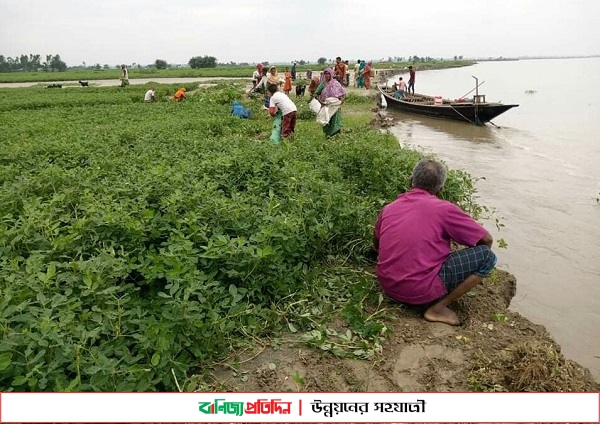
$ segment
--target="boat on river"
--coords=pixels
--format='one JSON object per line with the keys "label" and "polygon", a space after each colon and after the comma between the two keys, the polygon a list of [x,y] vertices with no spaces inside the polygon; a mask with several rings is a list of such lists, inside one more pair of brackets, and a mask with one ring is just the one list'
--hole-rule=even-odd
{"label": "boat on river", "polygon": [[416,94],[404,93],[404,96],[400,98],[394,97],[394,90],[390,88],[380,86],[379,89],[388,106],[395,108],[402,111],[437,118],[448,119],[466,122],[478,125],[482,125],[490,121],[510,109],[519,106],[515,104],[504,104],[496,102],[487,102],[484,95],[477,94],[468,99],[462,98],[456,100],[444,99],[439,96],[431,96],[414,93]]}

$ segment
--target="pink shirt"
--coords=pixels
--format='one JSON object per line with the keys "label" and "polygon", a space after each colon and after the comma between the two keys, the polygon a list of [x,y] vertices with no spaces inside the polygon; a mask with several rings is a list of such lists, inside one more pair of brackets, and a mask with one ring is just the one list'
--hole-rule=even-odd
{"label": "pink shirt", "polygon": [[474,246],[488,233],[485,229],[453,203],[442,200],[422,189],[413,188],[409,192],[402,194],[393,202],[385,206],[381,212],[376,223],[374,234],[379,241],[377,276],[384,291],[393,298],[401,302],[417,305],[433,301],[447,294],[444,284],[438,274],[444,262],[451,252],[450,239],[464,246]]}

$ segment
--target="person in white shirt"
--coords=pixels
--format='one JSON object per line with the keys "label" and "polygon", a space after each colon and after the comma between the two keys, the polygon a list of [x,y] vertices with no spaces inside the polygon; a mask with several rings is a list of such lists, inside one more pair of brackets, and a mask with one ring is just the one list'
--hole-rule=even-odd
{"label": "person in white shirt", "polygon": [[256,70],[255,68],[252,78],[253,88],[255,88],[258,83],[261,79],[261,75],[257,68]]}
{"label": "person in white shirt", "polygon": [[144,102],[155,102],[156,100],[154,87],[151,87],[145,94],[144,98]]}
{"label": "person in white shirt", "polygon": [[268,84],[267,79],[267,70],[263,67],[262,74],[262,78],[258,81],[254,87],[247,92],[247,96],[249,97],[252,93],[260,93],[265,95],[265,102],[263,105],[263,109],[268,109],[268,104],[269,104],[268,100],[267,95],[268,94],[266,88]]}
{"label": "person in white shirt", "polygon": [[128,71],[126,66],[127,65],[123,64],[121,66],[121,78],[120,76],[121,85],[119,86],[124,87],[128,85],[129,85]]}
{"label": "person in white shirt", "polygon": [[297,107],[287,95],[278,91],[278,86],[275,84],[270,84],[266,90],[271,94],[270,100],[269,111],[270,116],[275,117],[277,111],[281,111],[282,117],[281,134],[283,138],[288,138],[294,135],[295,128],[297,117]]}

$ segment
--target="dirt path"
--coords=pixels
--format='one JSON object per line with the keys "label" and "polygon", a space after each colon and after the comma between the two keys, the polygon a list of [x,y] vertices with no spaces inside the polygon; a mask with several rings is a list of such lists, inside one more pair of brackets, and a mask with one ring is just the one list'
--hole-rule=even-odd
{"label": "dirt path", "polygon": [[497,276],[475,289],[473,297],[468,297],[457,305],[456,311],[465,324],[461,328],[425,322],[420,316],[389,301],[387,306],[395,318],[389,324],[393,332],[384,345],[382,354],[371,361],[336,357],[330,353],[309,348],[299,343],[298,338],[290,335],[277,346],[259,345],[254,353],[215,370],[214,380],[207,389],[216,391],[273,392],[293,391],[324,392],[371,392],[522,391],[599,391],[600,387],[593,379],[588,370],[563,357],[558,346],[543,327],[532,323],[507,308],[515,292],[516,283],[513,276],[500,271]]}
{"label": "dirt path", "polygon": [[[141,78],[129,79],[130,85],[134,85],[147,84],[153,82],[157,84],[181,84],[193,82],[198,82],[200,86],[207,83],[222,81],[229,81],[244,80],[244,78],[226,77],[199,77],[195,78]],[[29,82],[7,83],[0,83],[0,88],[15,88],[39,86],[45,86],[51,84],[60,84],[65,88],[82,87],[77,81],[53,81],[51,82]],[[120,86],[120,79],[106,79],[104,80],[88,80],[90,86],[101,87],[116,87]]]}

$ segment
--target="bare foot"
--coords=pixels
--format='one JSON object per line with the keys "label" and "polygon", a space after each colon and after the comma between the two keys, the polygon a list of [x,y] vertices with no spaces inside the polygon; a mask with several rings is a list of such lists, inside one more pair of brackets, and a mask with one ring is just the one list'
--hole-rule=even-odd
{"label": "bare foot", "polygon": [[432,322],[439,322],[454,326],[458,326],[462,324],[456,313],[451,310],[446,306],[442,305],[436,304],[429,308],[425,311],[424,316],[425,320]]}

